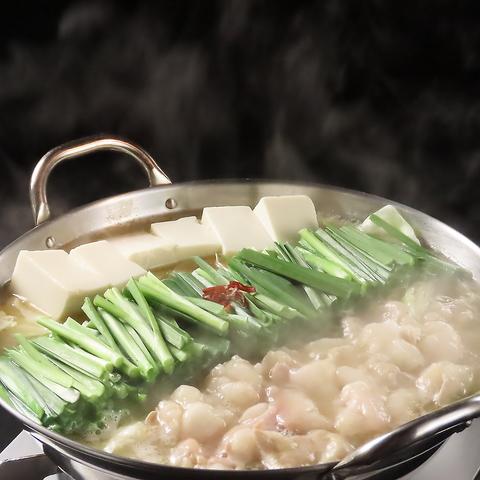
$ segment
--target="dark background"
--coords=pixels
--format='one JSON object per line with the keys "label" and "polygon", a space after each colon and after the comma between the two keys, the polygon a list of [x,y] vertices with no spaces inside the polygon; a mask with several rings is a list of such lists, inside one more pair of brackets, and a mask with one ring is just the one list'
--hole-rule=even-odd
{"label": "dark background", "polygon": [[[261,177],[316,181],[367,191],[398,200],[438,217],[478,241],[480,237],[480,16],[476,1],[333,0],[314,1],[246,0],[176,0],[152,2],[76,1],[11,2],[2,6],[0,37],[0,240],[2,246],[32,226],[28,195],[29,176],[36,161],[50,148],[81,136],[104,132],[124,135],[144,146],[174,181],[221,177]],[[55,213],[95,199],[145,185],[141,170],[129,160],[107,155],[70,163],[54,172],[49,190]],[[2,424],[4,433],[11,426]]]}
{"label": "dark background", "polygon": [[[357,1],[178,0],[151,2],[68,1],[10,2],[2,14],[0,36],[0,242],[7,242],[32,226],[27,192],[29,176],[36,161],[53,146],[81,136],[103,132],[125,135],[143,145],[175,181],[217,177],[261,177],[314,180],[377,193],[414,206],[446,221],[478,241],[480,237],[480,80],[480,36],[478,2],[369,0]],[[103,196],[144,186],[145,179],[131,160],[104,156],[63,166],[53,176],[50,191],[56,213]]]}

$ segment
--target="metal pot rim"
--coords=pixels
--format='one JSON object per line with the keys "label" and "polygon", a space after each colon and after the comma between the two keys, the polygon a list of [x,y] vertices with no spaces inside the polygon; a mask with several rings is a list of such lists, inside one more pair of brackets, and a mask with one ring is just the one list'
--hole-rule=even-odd
{"label": "metal pot rim", "polygon": [[[200,189],[206,187],[253,187],[257,188],[266,187],[276,188],[301,187],[326,192],[341,193],[352,200],[358,202],[369,200],[379,204],[391,204],[399,208],[402,212],[432,223],[432,230],[439,229],[450,239],[457,241],[467,249],[473,252],[476,260],[480,259],[480,248],[462,234],[440,221],[426,214],[398,202],[391,201],[379,196],[346,188],[312,182],[271,180],[258,180],[246,178],[240,179],[205,180],[184,182],[173,185],[163,185],[129,192],[96,201],[84,206],[79,207],[54,219],[35,227],[12,242],[0,252],[0,261],[7,255],[14,255],[31,237],[46,238],[58,227],[68,219],[76,219],[94,212],[107,211],[111,207],[143,197],[162,194],[162,198],[175,198],[174,192]],[[130,470],[139,470],[155,473],[161,471],[165,473],[183,471],[187,473],[193,471],[207,475],[212,470],[183,468],[120,457],[80,443],[37,424],[0,399],[0,405],[24,424],[32,434],[42,442],[61,452],[65,447],[67,456],[71,450],[75,454],[75,459],[89,465],[88,460],[100,462],[104,464],[113,465]],[[328,463],[311,466],[260,471],[263,476],[274,476],[278,474],[314,472],[320,473],[331,469],[336,463]],[[228,476],[259,476],[259,470],[228,471]],[[442,408],[435,412],[442,412]]]}

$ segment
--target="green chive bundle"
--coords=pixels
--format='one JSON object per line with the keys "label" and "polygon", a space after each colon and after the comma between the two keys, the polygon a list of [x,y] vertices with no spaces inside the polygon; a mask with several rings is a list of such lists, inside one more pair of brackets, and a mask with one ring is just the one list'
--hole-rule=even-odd
{"label": "green chive bundle", "polygon": [[[114,412],[128,412],[129,405],[143,401],[149,386],[163,377],[195,371],[205,371],[215,363],[233,354],[258,355],[287,342],[293,326],[309,331],[319,331],[330,324],[335,315],[370,290],[390,285],[402,272],[419,264],[450,270],[457,268],[419,245],[373,213],[369,218],[388,235],[389,241],[366,234],[353,225],[329,225],[315,231],[304,229],[299,232],[300,240],[297,245],[279,242],[270,250],[262,252],[244,248],[226,264],[217,260],[215,267],[199,257],[193,257],[198,267],[192,272],[173,272],[167,279],[160,279],[151,273],[137,280],[131,279],[123,291],[113,287],[94,299],[86,298],[82,310],[87,319],[81,324],[70,317],[62,325],[48,318],[40,318],[37,322],[48,330],[48,334],[32,339],[17,335],[18,345],[0,358],[0,398],[36,422],[63,433],[70,434],[101,428],[104,417]],[[228,286],[231,281],[254,287],[232,301],[228,308],[204,297],[204,288]]]}

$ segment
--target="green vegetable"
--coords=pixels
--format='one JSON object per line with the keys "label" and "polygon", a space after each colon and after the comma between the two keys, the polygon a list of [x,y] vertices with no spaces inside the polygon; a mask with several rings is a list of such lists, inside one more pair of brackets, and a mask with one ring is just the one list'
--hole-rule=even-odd
{"label": "green vegetable", "polygon": [[143,315],[147,320],[153,332],[153,347],[164,370],[168,374],[172,374],[174,367],[174,360],[166,344],[161,332],[157,321],[150,307],[138,286],[137,282],[133,278],[128,282],[127,287],[140,309]]}
{"label": "green vegetable", "polygon": [[[164,345],[159,341],[160,335],[155,336],[147,320],[142,314],[138,306],[122,295],[118,289],[114,288],[106,291],[105,294],[106,300],[101,301],[96,299],[94,303],[97,302],[99,306],[114,316],[120,319],[126,324],[132,327],[139,335],[153,357],[161,364],[165,360]],[[156,362],[153,366],[156,368]]]}
{"label": "green vegetable", "polygon": [[108,312],[101,310],[100,313],[107,327],[118,344],[125,352],[133,364],[136,365],[138,370],[143,377],[149,381],[157,375],[158,371],[155,367],[145,356],[140,348],[127,331],[124,325]]}
{"label": "green vegetable", "polygon": [[163,314],[157,313],[156,318],[158,322],[163,334],[168,342],[170,344],[174,346],[179,349],[182,349],[187,343],[191,342],[192,339],[188,333],[180,328],[172,319],[167,316]]}
{"label": "green vegetable", "polygon": [[366,234],[354,227],[350,226],[341,226],[340,231],[343,236],[349,242],[378,260],[381,264],[388,265],[395,263],[402,265],[414,265],[414,257],[405,252],[396,246]]}
{"label": "green vegetable", "polygon": [[204,286],[191,274],[183,272],[175,272],[174,277],[175,281],[182,291],[182,295],[189,297],[196,297],[201,298],[203,293]]}
{"label": "green vegetable", "polygon": [[73,388],[66,388],[48,379],[41,375],[35,378],[47,388],[53,392],[60,398],[66,402],[74,404],[80,399],[80,395],[79,391]]}
{"label": "green vegetable", "polygon": [[67,404],[66,402],[56,395],[53,391],[46,387],[41,383],[33,376],[26,372],[26,376],[31,384],[33,388],[38,400],[41,404],[44,411],[47,417],[54,418],[60,416],[63,412]]}
{"label": "green vegetable", "polygon": [[36,321],[39,325],[43,326],[61,337],[79,346],[89,352],[99,357],[109,361],[116,367],[119,367],[123,362],[123,357],[119,354],[101,342],[92,338],[85,333],[81,333],[66,326],[58,323],[48,318],[42,318]]}
{"label": "green vegetable", "polygon": [[47,365],[44,363],[37,362],[24,351],[16,350],[7,350],[7,355],[18,365],[26,371],[31,373],[35,376],[43,376],[46,378],[67,388],[72,387],[74,383],[71,377],[60,370],[53,365]]}
{"label": "green vegetable", "polygon": [[[234,270],[239,272],[251,281],[254,286],[263,288],[275,299],[279,299],[302,314],[309,317],[313,316],[314,312],[307,304],[305,300],[301,298],[298,291],[289,283],[285,283],[278,279],[268,276],[269,272],[267,272],[249,267],[244,263],[234,258],[228,263]],[[269,258],[266,254],[265,257]]]}
{"label": "green vegetable", "polygon": [[225,309],[221,304],[204,299],[196,297],[186,297],[190,302],[217,316],[220,316],[225,313]]}
{"label": "green vegetable", "polygon": [[[283,244],[276,242],[276,247],[278,252],[283,254],[284,260],[290,262],[295,263],[305,268],[311,268],[310,266],[294,247],[287,243]],[[326,305],[323,299],[324,293],[317,292],[314,288],[306,285],[302,286],[314,309],[317,311]]]}
{"label": "green vegetable", "polygon": [[[282,345],[292,332],[291,327],[308,320],[307,332],[313,332],[317,324],[322,326],[341,310],[352,306],[350,300],[366,289],[390,284],[402,271],[419,263],[450,269],[456,268],[410,240],[399,230],[373,215],[369,218],[397,241],[391,243],[366,234],[351,225],[329,225],[314,232],[304,229],[297,245],[277,242],[274,249],[262,253],[246,248],[232,258],[227,266],[217,260],[215,267],[198,257],[193,258],[199,267],[191,273],[176,271],[163,281],[150,273],[138,280],[130,280],[123,291],[113,288],[93,299],[85,299],[82,309],[89,319],[81,325],[69,317],[63,325],[45,317],[37,322],[52,332],[31,340],[17,334],[18,347],[6,351],[6,356],[0,358],[0,397],[36,422],[63,433],[95,431],[102,427],[105,416],[129,410],[132,402],[143,402],[149,384],[159,377],[162,372],[179,375],[175,380],[190,380],[196,372],[201,372],[234,353],[245,354],[264,352],[275,346]],[[255,292],[244,292],[232,299],[229,308],[203,297],[205,287],[228,285],[231,280],[255,287]]]}
{"label": "green vegetable", "polygon": [[136,331],[129,325],[125,325],[126,330],[133,340],[141,350],[143,354],[154,368],[155,372],[155,376],[160,373],[160,369],[159,369],[155,360],[145,345]]}
{"label": "green vegetable", "polygon": [[44,410],[38,399],[33,387],[21,369],[17,367],[11,362],[4,358],[0,358],[0,379],[4,386],[16,396],[32,413],[37,418],[41,420],[44,414]]}
{"label": "green vegetable", "polygon": [[201,258],[197,256],[193,257],[193,259],[197,264],[199,266],[200,270],[205,278],[215,285],[224,285],[228,284],[228,280],[226,279],[209,264]]}
{"label": "green vegetable", "polygon": [[182,363],[188,360],[189,356],[187,352],[182,350],[177,349],[177,348],[172,346],[171,348],[173,354],[178,361]]}
{"label": "green vegetable", "polygon": [[101,382],[75,369],[70,366],[56,360],[52,359],[52,362],[61,370],[62,370],[73,379],[73,387],[77,390],[87,399],[93,402],[101,398],[105,391],[105,385]]}
{"label": "green vegetable", "polygon": [[199,322],[209,327],[221,335],[227,334],[228,330],[228,323],[220,318],[204,310],[183,297],[172,291],[150,273],[147,277],[142,277],[139,282],[140,289],[144,295],[183,313],[190,316]]}
{"label": "green vegetable", "polygon": [[337,248],[351,262],[355,262],[364,273],[365,277],[371,281],[376,282],[384,283],[389,279],[391,268],[386,265],[380,264],[364,252],[363,252],[344,240],[341,235],[335,227],[327,227],[324,232],[324,235],[328,235],[330,239],[330,242],[336,242]]}
{"label": "green vegetable", "polygon": [[7,390],[0,382],[0,398],[5,401],[5,402],[11,406],[13,405],[10,397]]}
{"label": "green vegetable", "polygon": [[90,298],[86,298],[84,303],[82,309],[94,326],[100,333],[105,341],[113,350],[118,351],[117,346],[111,333],[104,323],[102,317],[97,310],[94,305]]}
{"label": "green vegetable", "polygon": [[360,289],[354,283],[344,279],[332,277],[329,275],[277,259],[250,249],[242,249],[236,257],[258,267],[279,275],[320,290],[330,294],[342,297],[348,296],[355,293],[359,293]]}
{"label": "green vegetable", "polygon": [[[333,250],[326,245],[312,232],[306,229],[302,229],[299,233],[303,241],[307,243],[309,247],[317,253],[323,258],[340,268],[346,273],[348,278],[359,278],[347,262]],[[340,275],[328,272],[329,273],[339,278],[345,278]]]}
{"label": "green vegetable", "polygon": [[42,337],[38,337],[33,344],[43,352],[57,359],[66,363],[79,370],[89,374],[96,378],[102,378],[106,375],[108,371],[112,371],[113,365],[109,362],[105,362],[103,359],[93,356],[88,357],[84,356],[78,351],[63,342],[56,339],[44,336]]}
{"label": "green vegetable", "polygon": [[369,217],[373,223],[382,228],[390,235],[403,243],[406,249],[407,253],[449,271],[454,271],[459,270],[459,267],[448,262],[440,259],[431,254],[428,250],[419,245],[398,229],[386,222],[375,214],[373,214]]}

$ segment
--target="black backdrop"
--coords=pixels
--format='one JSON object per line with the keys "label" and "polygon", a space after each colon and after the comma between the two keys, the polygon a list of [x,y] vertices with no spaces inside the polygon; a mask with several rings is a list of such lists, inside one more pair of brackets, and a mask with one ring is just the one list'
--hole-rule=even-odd
{"label": "black backdrop", "polygon": [[[86,1],[11,2],[2,16],[0,51],[0,239],[4,244],[32,225],[27,198],[28,178],[35,162],[52,146],[80,136],[102,132],[122,134],[145,146],[174,180],[219,177],[261,177],[314,180],[373,192],[398,200],[437,216],[478,240],[480,236],[479,190],[480,168],[480,19],[474,2],[452,1],[397,2],[393,0],[325,1],[236,0],[198,1],[177,0],[152,2]],[[144,180],[137,167],[128,160],[104,156],[63,166],[53,177],[50,189],[56,213],[102,196],[143,186]]]}
{"label": "black backdrop", "polygon": [[[126,135],[146,147],[175,181],[221,177],[263,177],[317,181],[368,191],[398,200],[425,211],[453,225],[478,241],[480,237],[480,36],[478,2],[436,0],[422,2],[386,0],[341,1],[217,0],[138,2],[53,0],[42,2],[15,1],[1,6],[0,52],[0,243],[4,244],[32,226],[27,191],[30,172],[41,155],[57,144],[85,135],[104,132]],[[106,155],[60,167],[53,176],[49,190],[56,213],[109,194],[139,188],[145,183],[140,170],[128,160]]]}

